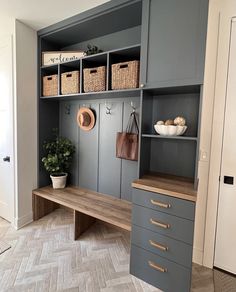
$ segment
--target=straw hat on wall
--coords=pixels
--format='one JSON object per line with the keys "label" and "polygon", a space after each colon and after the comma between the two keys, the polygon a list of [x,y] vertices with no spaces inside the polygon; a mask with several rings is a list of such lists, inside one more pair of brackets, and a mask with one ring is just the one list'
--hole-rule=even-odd
{"label": "straw hat on wall", "polygon": [[95,125],[95,116],[92,110],[88,108],[84,107],[83,107],[81,108],[80,108],[77,114],[77,121],[78,125],[82,130],[86,131],[90,131]]}

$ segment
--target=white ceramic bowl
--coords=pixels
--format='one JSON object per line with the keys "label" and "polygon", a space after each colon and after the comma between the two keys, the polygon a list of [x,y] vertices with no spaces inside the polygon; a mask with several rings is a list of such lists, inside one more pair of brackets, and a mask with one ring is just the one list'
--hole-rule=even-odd
{"label": "white ceramic bowl", "polygon": [[153,126],[155,130],[159,135],[168,136],[179,136],[184,134],[187,129],[187,126],[183,126],[165,125],[157,125],[157,124]]}

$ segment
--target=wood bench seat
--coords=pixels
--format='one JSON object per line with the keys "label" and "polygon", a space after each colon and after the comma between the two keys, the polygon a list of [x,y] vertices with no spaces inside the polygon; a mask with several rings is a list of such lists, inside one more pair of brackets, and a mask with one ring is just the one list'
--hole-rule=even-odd
{"label": "wood bench seat", "polygon": [[70,186],[64,189],[54,189],[50,186],[39,188],[40,189],[33,190],[33,208],[34,220],[37,220],[56,209],[61,205],[74,210],[74,239],[77,239],[83,231],[84,232],[96,219],[98,219],[129,231],[131,230],[131,203],[123,200],[89,190],[72,186]]}

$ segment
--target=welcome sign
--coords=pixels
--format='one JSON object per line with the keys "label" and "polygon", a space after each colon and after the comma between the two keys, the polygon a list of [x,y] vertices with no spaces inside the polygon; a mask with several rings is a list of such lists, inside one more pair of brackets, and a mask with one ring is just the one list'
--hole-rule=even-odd
{"label": "welcome sign", "polygon": [[83,57],[84,56],[84,52],[82,51],[60,51],[54,52],[56,51],[53,51],[49,52],[43,52],[42,55],[42,65],[45,66],[67,62],[74,61]]}

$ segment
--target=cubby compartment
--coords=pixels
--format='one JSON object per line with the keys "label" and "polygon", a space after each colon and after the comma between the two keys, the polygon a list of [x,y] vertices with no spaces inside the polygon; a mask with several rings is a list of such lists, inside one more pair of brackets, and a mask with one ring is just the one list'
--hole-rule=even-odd
{"label": "cubby compartment", "polygon": [[187,140],[179,139],[181,140],[169,139],[159,139],[152,138],[148,139],[141,139],[141,158],[140,162],[141,166],[141,176],[151,173],[165,174],[170,175],[191,179],[193,182],[195,177],[196,159],[196,153],[197,145],[196,141]]}
{"label": "cubby compartment", "polygon": [[[108,78],[107,67],[108,61],[108,57],[107,53],[102,53],[94,55],[88,56],[82,59],[82,92],[90,92],[103,91],[107,90]],[[88,83],[91,82],[91,87],[84,83]],[[94,89],[93,91],[93,87],[94,85]]]}
{"label": "cubby compartment", "polygon": [[59,65],[60,71],[60,93],[61,95],[70,94],[79,94],[81,91],[81,82],[82,80],[81,75],[80,64],[81,60],[77,60],[75,61],[74,61],[62,64]]}
{"label": "cubby compartment", "polygon": [[[126,89],[137,88],[139,87],[140,73],[140,45],[136,45],[122,49],[114,51],[109,52],[109,60],[108,89],[111,90],[121,90]],[[136,85],[132,86],[133,87],[127,86],[127,88],[123,87],[119,88],[112,88],[112,81],[114,68],[113,65],[117,65],[118,63],[120,67],[124,72],[120,74],[123,76],[127,79],[129,79],[129,76],[124,76],[130,73],[128,72],[129,66],[134,66],[133,70],[138,72],[134,72],[134,79],[132,83]],[[137,64],[131,64],[132,61],[136,61],[139,63]],[[136,68],[137,66],[137,71]]]}
{"label": "cubby compartment", "polygon": [[[56,96],[59,94],[60,82],[59,73],[59,69],[58,65],[54,65],[52,66],[46,66],[41,68],[41,77],[40,88],[41,96],[45,96],[47,97],[52,96]],[[44,92],[48,91],[49,92],[48,90],[45,90],[45,86],[54,87],[50,89],[51,94],[47,94]],[[48,77],[48,80],[45,80],[46,77]],[[57,85],[54,83],[57,82]],[[57,88],[55,88],[55,85],[56,85]],[[56,76],[57,74],[57,78]]]}
{"label": "cubby compartment", "polygon": [[[172,138],[178,139],[189,138],[193,138],[193,139],[198,137],[199,114],[200,100],[201,99],[200,92],[200,86],[192,88],[184,88],[180,90],[169,89],[169,91],[148,90],[143,93],[142,133],[144,137],[152,135],[167,139]],[[173,120],[179,116],[186,118],[187,131],[181,136],[161,136],[156,133],[154,126],[157,121],[165,121],[169,119]]]}

